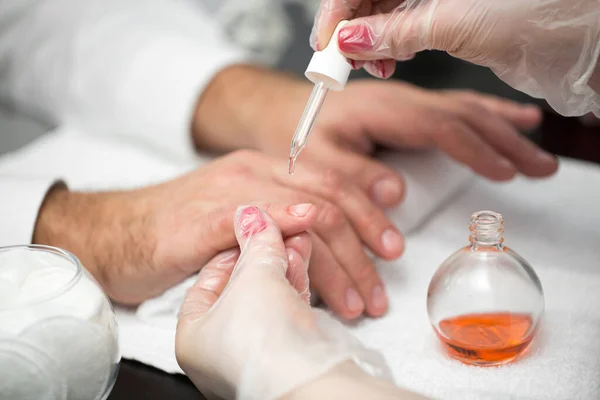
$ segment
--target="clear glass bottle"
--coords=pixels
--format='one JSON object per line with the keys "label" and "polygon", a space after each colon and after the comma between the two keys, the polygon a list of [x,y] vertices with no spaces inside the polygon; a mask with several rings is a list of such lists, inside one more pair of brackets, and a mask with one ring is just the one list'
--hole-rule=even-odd
{"label": "clear glass bottle", "polygon": [[98,284],[73,254],[55,247],[36,245],[0,247],[0,372],[0,398],[64,400],[103,400],[107,398],[115,382],[120,362],[116,316],[110,302]]}
{"label": "clear glass bottle", "polygon": [[470,223],[470,245],[460,249],[443,262],[434,275],[428,288],[427,307],[430,321],[439,339],[450,356],[467,364],[486,366],[500,365],[513,361],[526,350],[534,336],[544,311],[544,297],[541,282],[532,267],[521,256],[503,244],[503,220],[500,214],[489,211],[481,211],[472,215]]}

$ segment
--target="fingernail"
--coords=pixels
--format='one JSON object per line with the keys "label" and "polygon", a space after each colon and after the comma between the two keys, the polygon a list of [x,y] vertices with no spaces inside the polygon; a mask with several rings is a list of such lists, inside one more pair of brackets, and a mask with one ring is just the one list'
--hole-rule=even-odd
{"label": "fingernail", "polygon": [[536,154],[536,157],[540,162],[545,163],[555,163],[557,158],[553,155],[543,150],[539,149],[538,150]]}
{"label": "fingernail", "polygon": [[356,25],[342,28],[338,34],[338,45],[341,51],[347,53],[358,52],[372,48],[374,44],[373,36],[368,26],[364,25]]}
{"label": "fingernail", "polygon": [[372,198],[378,205],[383,206],[391,206],[395,204],[400,201],[401,197],[401,193],[400,184],[394,179],[386,178],[375,183],[372,189]]}
{"label": "fingernail", "polygon": [[373,289],[372,294],[372,303],[375,308],[379,309],[383,309],[387,307],[387,296],[382,286],[378,285]]}
{"label": "fingernail", "polygon": [[260,211],[257,207],[253,206],[249,206],[242,210],[241,214],[239,218],[239,224],[241,232],[244,237],[248,237],[255,234],[260,232],[266,228],[267,224],[263,219]]}
{"label": "fingernail", "polygon": [[393,229],[389,227],[382,235],[381,239],[383,247],[386,252],[392,253],[396,252],[401,249],[402,243],[402,239],[399,233]]}
{"label": "fingernail", "polygon": [[504,158],[500,158],[497,162],[498,167],[502,169],[514,169],[514,167],[512,163],[506,159]]}
{"label": "fingernail", "polygon": [[346,305],[349,310],[353,312],[361,311],[360,312],[364,311],[364,303],[358,292],[352,288],[348,288],[346,292]]}
{"label": "fingernail", "polygon": [[380,60],[379,60],[375,62],[375,67],[377,71],[379,77],[383,79],[386,79],[386,73],[385,64]]}
{"label": "fingernail", "polygon": [[306,203],[304,204],[300,204],[292,206],[288,208],[288,213],[296,217],[305,217],[308,213],[312,207],[312,204]]}
{"label": "fingernail", "polygon": [[350,59],[350,63],[353,70],[356,70],[356,67],[355,60]]}

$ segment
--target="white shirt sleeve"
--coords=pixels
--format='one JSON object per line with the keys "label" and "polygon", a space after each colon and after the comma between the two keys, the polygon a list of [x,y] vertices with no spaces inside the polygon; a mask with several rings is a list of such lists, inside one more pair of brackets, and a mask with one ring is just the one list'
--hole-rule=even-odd
{"label": "white shirt sleeve", "polygon": [[19,177],[15,176],[0,175],[0,218],[2,227],[0,230],[0,246],[31,243],[36,222],[39,210],[43,202],[47,192],[58,180],[52,179]]}
{"label": "white shirt sleeve", "polygon": [[66,124],[78,127],[86,133],[120,135],[178,158],[195,156],[190,131],[193,112],[199,96],[216,72],[228,65],[249,59],[248,54],[230,44],[217,24],[198,3],[192,0],[29,0],[0,2],[0,97],[20,109],[58,125]]}

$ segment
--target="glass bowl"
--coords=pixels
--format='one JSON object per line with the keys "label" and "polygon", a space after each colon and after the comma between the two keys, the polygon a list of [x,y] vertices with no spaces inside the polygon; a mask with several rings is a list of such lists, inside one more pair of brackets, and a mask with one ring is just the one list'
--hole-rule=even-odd
{"label": "glass bowl", "polygon": [[107,398],[115,383],[120,361],[117,323],[112,305],[96,281],[85,269],[73,254],[54,247],[38,245],[0,246],[0,372],[0,398],[64,400],[103,400]]}

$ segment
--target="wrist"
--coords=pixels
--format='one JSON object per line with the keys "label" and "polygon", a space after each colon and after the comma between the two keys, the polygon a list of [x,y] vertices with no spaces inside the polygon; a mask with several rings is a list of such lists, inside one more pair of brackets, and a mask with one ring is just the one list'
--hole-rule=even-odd
{"label": "wrist", "polygon": [[427,398],[397,386],[391,381],[371,376],[366,373],[355,363],[351,361],[347,361],[336,366],[317,378],[297,388],[281,399],[286,400],[303,400],[317,398],[337,398],[362,400],[367,398],[372,399],[377,399],[426,400]]}
{"label": "wrist", "polygon": [[127,263],[127,258],[136,258],[140,252],[139,248],[144,242],[142,238],[139,227],[144,218],[136,218],[137,213],[133,204],[128,205],[129,192],[96,193],[71,192],[64,184],[58,184],[49,190],[40,208],[35,226],[32,243],[58,247],[73,253],[106,291],[109,297],[113,298],[111,291],[113,276],[112,270]]}
{"label": "wrist", "polygon": [[310,87],[303,82],[289,75],[265,68],[248,65],[234,65],[223,70],[217,74],[200,97],[192,123],[192,133],[196,146],[200,149],[224,152],[242,148],[260,148],[265,136],[277,132],[280,122],[286,117],[284,108],[297,91],[310,93]]}

